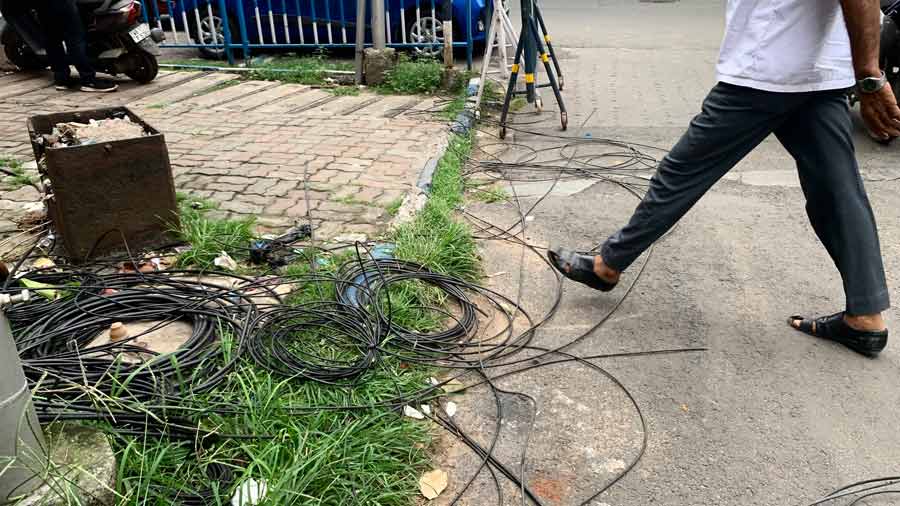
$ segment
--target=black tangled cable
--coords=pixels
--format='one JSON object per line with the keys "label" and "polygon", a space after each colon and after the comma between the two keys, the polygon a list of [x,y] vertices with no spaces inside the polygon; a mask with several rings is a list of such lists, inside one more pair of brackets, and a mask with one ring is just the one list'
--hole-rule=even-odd
{"label": "black tangled cable", "polygon": [[888,477],[864,480],[839,488],[820,500],[811,503],[807,506],[816,506],[824,504],[841,504],[837,500],[851,501],[843,503],[847,506],[855,506],[872,497],[890,495],[896,495],[900,494],[900,476],[891,476]]}
{"label": "black tangled cable", "polygon": [[[261,297],[278,299],[273,288],[287,279],[253,280],[232,276],[234,283],[225,287],[201,280],[198,272],[108,274],[110,265],[96,265],[58,272],[33,272],[26,276],[67,295],[61,299],[18,304],[10,312],[19,346],[37,394],[42,419],[99,420],[114,422],[122,434],[196,437],[203,416],[241,413],[245,406],[211,401],[201,408],[185,405],[179,393],[213,392],[239,360],[247,359],[276,374],[290,378],[350,388],[389,358],[403,362],[433,365],[455,372],[452,377],[411,394],[397,396],[375,405],[297,406],[285,408],[299,416],[323,411],[367,410],[378,407],[400,410],[405,406],[436,400],[443,394],[441,387],[455,380],[465,381],[468,388],[485,385],[497,404],[497,417],[487,445],[481,445],[451,418],[438,411],[435,420],[470,448],[482,462],[452,503],[456,504],[485,469],[498,490],[498,502],[503,504],[501,480],[510,480],[520,492],[523,503],[541,504],[540,498],[527,487],[527,443],[514,466],[499,460],[495,454],[505,416],[502,398],[510,395],[526,400],[532,413],[526,439],[532,431],[537,409],[536,401],[525,393],[502,389],[498,381],[557,363],[579,364],[606,377],[623,390],[633,404],[643,433],[641,449],[624,471],[601,487],[584,505],[620,480],[639,462],[649,435],[640,408],[624,386],[593,361],[620,356],[642,357],[655,354],[697,351],[701,349],[665,350],[587,357],[571,355],[565,351],[592,334],[614,314],[639,280],[647,259],[622,297],[594,327],[552,350],[531,343],[538,330],[555,315],[562,301],[562,279],[557,273],[551,307],[544,315],[531,316],[521,304],[521,292],[511,297],[408,261],[379,258],[360,250],[332,276],[318,271],[288,280],[297,288],[314,284],[322,300],[290,307],[260,301]],[[521,166],[554,181],[587,173],[621,185],[638,195],[640,187],[629,172],[652,162],[632,144],[612,144],[618,155],[631,154],[633,162],[604,168],[601,156],[584,153],[584,143],[567,139],[551,166],[539,167],[536,159],[523,159]],[[140,335],[115,343],[95,344],[97,336],[114,321],[157,320],[160,324],[185,320],[194,326],[193,336],[174,354],[159,358],[133,343]],[[433,332],[420,332],[397,324],[390,295],[392,288],[411,282],[421,283],[441,292],[448,307],[417,308],[442,315],[449,325]],[[499,226],[469,213],[484,236],[521,245],[524,254],[535,254],[545,262],[539,248],[525,241],[526,218],[544,198],[526,208],[515,193],[513,201],[520,219],[511,226]],[[497,179],[511,180],[513,168],[496,161],[478,166],[469,160],[470,171],[480,170]],[[202,504],[210,491],[168,491],[183,504]],[[116,398],[115,409],[99,408],[83,387],[96,385],[102,395]],[[263,435],[205,434],[204,442],[226,437],[267,437]],[[334,284],[335,300],[324,297],[323,285]],[[222,353],[224,339],[234,339],[228,359]],[[482,319],[500,319],[489,334]],[[211,469],[221,482],[232,479],[219,470]],[[140,358],[135,364],[121,359],[128,356]]]}
{"label": "black tangled cable", "polygon": [[[240,335],[247,321],[255,316],[257,309],[249,291],[255,283],[247,278],[230,277],[243,286],[239,289],[222,287],[202,280],[200,273],[189,271],[170,271],[146,274],[98,274],[89,270],[56,272],[31,272],[25,278],[48,286],[41,290],[65,293],[64,297],[13,306],[8,314],[27,378],[36,392],[35,404],[41,421],[100,419],[115,420],[118,425],[140,432],[148,427],[158,433],[174,431],[188,437],[196,436],[196,430],[177,408],[161,410],[157,419],[147,425],[141,408],[129,409],[127,403],[166,405],[187,392],[200,393],[214,389],[238,361],[239,353],[229,360],[223,360],[223,338]],[[190,337],[173,352],[162,356],[139,345],[140,337],[176,321],[188,322],[193,328]],[[115,322],[128,323],[155,322],[148,330],[115,341],[98,337]],[[107,409],[98,409],[98,403],[107,405]],[[104,399],[116,399],[114,404]]]}

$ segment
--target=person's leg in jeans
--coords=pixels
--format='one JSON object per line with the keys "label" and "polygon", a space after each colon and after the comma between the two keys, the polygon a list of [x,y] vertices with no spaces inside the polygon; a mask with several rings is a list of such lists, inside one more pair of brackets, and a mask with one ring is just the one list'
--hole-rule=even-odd
{"label": "person's leg in jeans", "polygon": [[64,29],[56,12],[54,0],[35,0],[35,7],[38,13],[39,20],[44,32],[44,44],[54,77],[54,81],[58,89],[64,89],[70,85],[71,75],[69,64],[63,44],[64,38]]}
{"label": "person's leg in jeans", "polygon": [[807,94],[772,93],[720,83],[714,87],[704,102],[702,112],[693,119],[688,130],[668,155],[664,157],[650,183],[650,188],[626,226],[614,234],[605,242],[599,255],[582,255],[561,248],[552,250],[549,255],[552,263],[569,277],[603,290],[609,289],[615,285],[621,272],[628,268],[641,254],[680,220],[684,215],[714,184],[785,121],[791,113],[808,98]]}
{"label": "person's leg in jeans", "polygon": [[[776,131],[777,137],[796,160],[803,192],[807,200],[806,209],[812,226],[840,272],[846,297],[846,311],[844,318],[850,326],[859,330],[879,331],[887,328],[880,314],[890,306],[876,222],[859,171],[854,149],[849,108],[845,95],[840,91],[818,93],[813,100]],[[816,320],[810,320],[810,330],[815,331]],[[801,321],[795,319],[792,324],[799,328]]]}
{"label": "person's leg in jeans", "polygon": [[[81,91],[98,92],[108,92],[115,91],[118,86],[113,82],[97,79],[95,71],[88,57],[86,35],[75,0],[39,0],[41,6],[39,16],[47,34],[46,38],[53,40],[53,51],[57,54],[51,58],[59,61],[60,40],[64,40],[67,54],[63,60],[65,64],[65,71],[62,64],[56,64],[59,73],[56,88],[61,89],[59,78],[67,77],[69,71],[68,64],[74,65],[79,73],[80,87]],[[72,87],[71,79],[65,79],[67,86]]]}
{"label": "person's leg in jeans", "polygon": [[77,68],[82,85],[91,84],[95,81],[96,73],[87,55],[87,46],[85,32],[75,0],[56,0],[57,14],[62,26],[69,62]]}

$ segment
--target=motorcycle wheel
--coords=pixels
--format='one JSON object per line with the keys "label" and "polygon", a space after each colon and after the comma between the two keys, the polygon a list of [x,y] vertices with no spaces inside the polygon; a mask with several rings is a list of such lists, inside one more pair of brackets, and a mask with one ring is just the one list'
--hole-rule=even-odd
{"label": "motorcycle wheel", "polygon": [[6,57],[10,62],[23,71],[32,71],[43,70],[47,68],[47,63],[31,49],[25,41],[12,29],[4,31],[2,43]]}
{"label": "motorcycle wheel", "polygon": [[158,74],[159,68],[157,60],[155,56],[142,51],[136,51],[129,54],[129,62],[128,69],[124,72],[126,76],[141,84],[147,84],[153,81]]}

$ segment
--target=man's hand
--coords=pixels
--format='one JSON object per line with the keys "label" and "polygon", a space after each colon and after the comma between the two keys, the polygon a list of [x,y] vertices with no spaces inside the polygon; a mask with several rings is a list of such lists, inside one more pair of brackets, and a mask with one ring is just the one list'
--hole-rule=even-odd
{"label": "man's hand", "polygon": [[877,138],[887,140],[891,138],[900,137],[900,110],[890,84],[886,83],[882,89],[875,93],[867,94],[859,92],[860,102],[860,110],[862,117],[871,133]]}

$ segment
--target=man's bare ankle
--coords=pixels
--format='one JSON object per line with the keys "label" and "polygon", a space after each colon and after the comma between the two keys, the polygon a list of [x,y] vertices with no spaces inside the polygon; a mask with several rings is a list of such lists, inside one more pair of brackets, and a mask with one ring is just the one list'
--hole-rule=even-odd
{"label": "man's bare ankle", "polygon": [[861,331],[881,331],[886,330],[886,324],[882,314],[867,315],[855,315],[845,314],[844,319],[847,324],[853,329]]}
{"label": "man's bare ankle", "polygon": [[620,276],[620,272],[607,266],[600,255],[594,256],[594,270],[595,274],[605,281],[612,282],[614,283],[619,281]]}

